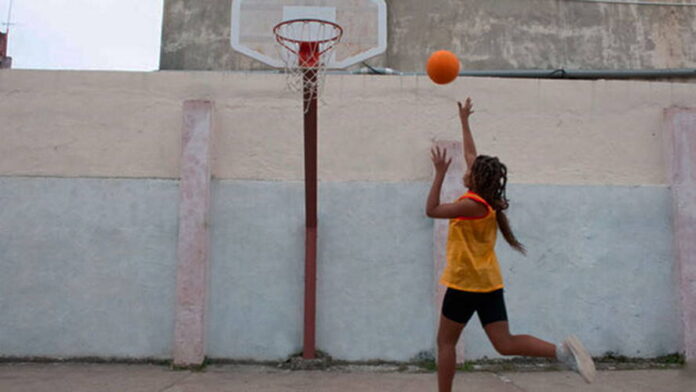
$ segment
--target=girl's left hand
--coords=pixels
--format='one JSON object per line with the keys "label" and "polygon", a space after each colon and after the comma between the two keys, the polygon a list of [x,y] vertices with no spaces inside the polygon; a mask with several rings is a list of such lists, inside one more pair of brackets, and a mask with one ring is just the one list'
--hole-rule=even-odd
{"label": "girl's left hand", "polygon": [[459,102],[457,102],[459,111],[460,118],[462,121],[466,121],[474,112],[473,109],[473,105],[472,101],[470,97],[469,97],[463,102],[465,103]]}
{"label": "girl's left hand", "polygon": [[446,149],[440,150],[440,147],[434,147],[431,151],[431,158],[437,174],[445,174],[447,171],[452,160],[451,158],[447,159],[446,153]]}

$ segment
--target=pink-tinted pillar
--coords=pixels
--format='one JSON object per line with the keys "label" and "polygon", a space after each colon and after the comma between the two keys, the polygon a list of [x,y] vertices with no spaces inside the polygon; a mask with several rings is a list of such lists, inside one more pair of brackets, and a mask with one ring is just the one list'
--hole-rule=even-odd
{"label": "pink-tinted pillar", "polygon": [[7,48],[8,44],[9,30],[5,33],[0,33],[0,69],[7,69],[11,68],[12,58],[7,56]]}
{"label": "pink-tinted pillar", "polygon": [[666,131],[665,138],[665,154],[668,177],[671,186],[673,198],[673,215],[675,242],[675,252],[677,267],[677,284],[681,305],[684,349],[686,358],[690,365],[696,364],[696,109],[673,108],[665,110]]}
{"label": "pink-tinted pillar", "polygon": [[181,166],[179,218],[178,256],[173,361],[175,366],[196,366],[202,364],[205,356],[205,327],[208,284],[208,227],[210,183],[210,144],[212,133],[212,122],[213,102],[196,100],[183,102],[183,120]]}
{"label": "pink-tinted pillar", "polygon": [[[464,193],[463,177],[464,173],[463,147],[461,142],[449,141],[438,141],[432,146],[437,146],[447,151],[447,156],[452,158],[452,162],[449,169],[443,184],[440,198],[441,202],[450,202],[455,200]],[[449,221],[445,219],[436,219],[434,223],[434,248],[435,289],[434,298],[436,313],[436,319],[439,323],[440,318],[442,301],[446,288],[439,283],[439,279],[446,264],[446,246],[448,233]],[[457,362],[462,363],[465,359],[464,340],[463,333],[456,348],[457,358]]]}

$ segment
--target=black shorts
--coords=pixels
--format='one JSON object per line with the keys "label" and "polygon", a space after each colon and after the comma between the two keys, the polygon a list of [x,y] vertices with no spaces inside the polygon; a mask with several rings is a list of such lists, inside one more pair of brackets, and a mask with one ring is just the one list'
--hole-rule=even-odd
{"label": "black shorts", "polygon": [[507,316],[503,293],[503,288],[492,292],[482,293],[462,291],[448,288],[444,297],[442,307],[442,315],[447,318],[458,323],[465,324],[469,321],[475,311],[477,313],[482,326],[499,321],[507,321]]}

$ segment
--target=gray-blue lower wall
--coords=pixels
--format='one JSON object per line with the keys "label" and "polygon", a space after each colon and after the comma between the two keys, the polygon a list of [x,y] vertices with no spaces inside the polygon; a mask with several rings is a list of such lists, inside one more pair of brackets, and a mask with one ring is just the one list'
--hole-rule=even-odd
{"label": "gray-blue lower wall", "polygon": [[[374,359],[408,360],[422,351],[432,350],[434,317],[432,310],[433,275],[432,260],[432,222],[423,215],[423,196],[427,189],[425,184],[327,183],[321,185],[319,220],[317,299],[317,347],[336,358],[351,360]],[[277,183],[225,182],[216,184],[212,206],[212,282],[208,348],[209,356],[275,359],[301,351],[302,335],[304,275],[304,187],[302,183]]]}
{"label": "gray-blue lower wall", "polygon": [[[159,180],[21,178],[0,178],[0,356],[101,356],[170,358],[175,304],[178,181]],[[670,191],[664,187],[510,185],[512,227],[530,251],[526,258],[512,252],[501,239],[498,248],[506,284],[506,298],[512,332],[532,334],[555,341],[572,332],[580,336],[596,356],[611,351],[625,355],[647,357],[681,351],[679,311],[674,283]],[[422,215],[427,183],[349,183],[321,183],[317,321],[317,347],[335,358],[350,360],[409,360],[422,351],[433,352],[438,310],[434,303],[433,222]],[[213,184],[211,218],[210,304],[208,310],[208,357],[219,358],[277,360],[301,351],[304,259],[303,184],[283,182],[219,181]],[[467,358],[496,357],[475,319],[465,331]]]}
{"label": "gray-blue lower wall", "polygon": [[[652,186],[621,187],[615,186],[556,186],[512,185],[508,193],[512,201],[510,220],[521,241],[527,245],[529,256],[523,257],[510,249],[500,235],[497,249],[505,277],[508,312],[512,334],[532,334],[557,343],[569,333],[577,334],[595,356],[610,352],[635,357],[651,357],[682,351],[680,312],[673,251],[673,235],[671,211],[671,193],[668,187]],[[470,346],[465,350],[474,357],[496,356],[477,322],[475,328],[466,328],[465,337]]]}
{"label": "gray-blue lower wall", "polygon": [[0,356],[36,356],[57,357],[100,356],[169,358],[173,333],[173,315],[175,302],[178,183],[173,181],[33,178],[0,178]]}

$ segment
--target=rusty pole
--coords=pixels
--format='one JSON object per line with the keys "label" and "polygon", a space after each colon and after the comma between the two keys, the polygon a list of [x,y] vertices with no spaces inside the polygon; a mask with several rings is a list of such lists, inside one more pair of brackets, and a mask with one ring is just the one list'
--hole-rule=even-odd
{"label": "rusty pole", "polygon": [[317,125],[317,69],[304,69],[303,81],[304,134],[305,186],[306,239],[305,246],[305,287],[304,310],[304,326],[303,359],[312,359],[316,357],[315,337],[316,311],[317,231],[318,226],[317,213],[317,148],[318,144]]}

